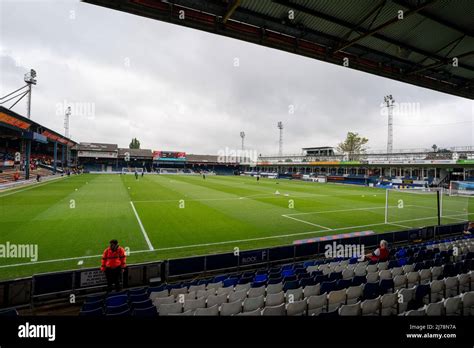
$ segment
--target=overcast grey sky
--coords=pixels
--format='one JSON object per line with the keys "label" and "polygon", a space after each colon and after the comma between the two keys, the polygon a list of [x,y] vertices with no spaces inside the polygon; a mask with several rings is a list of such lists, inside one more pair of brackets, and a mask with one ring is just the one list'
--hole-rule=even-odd
{"label": "overcast grey sky", "polygon": [[[138,137],[144,149],[185,151],[189,153],[214,154],[226,147],[240,149],[240,131],[246,131],[246,146],[264,154],[273,154],[278,152],[278,120],[284,123],[284,153],[299,153],[302,147],[317,146],[334,146],[343,139],[348,131],[355,131],[369,138],[370,149],[386,148],[387,120],[380,109],[384,94],[392,94],[398,102],[411,103],[412,109],[394,117],[394,148],[410,148],[429,147],[434,143],[441,147],[474,145],[474,106],[473,101],[409,85],[342,67],[244,42],[74,1],[0,0],[0,96],[22,86],[24,73],[33,67],[37,72],[39,81],[32,94],[32,119],[63,134],[63,107],[72,103],[73,109],[70,126],[71,137],[76,141],[117,143],[122,147],[127,147],[132,137]],[[21,102],[13,110],[26,116],[26,104]]]}

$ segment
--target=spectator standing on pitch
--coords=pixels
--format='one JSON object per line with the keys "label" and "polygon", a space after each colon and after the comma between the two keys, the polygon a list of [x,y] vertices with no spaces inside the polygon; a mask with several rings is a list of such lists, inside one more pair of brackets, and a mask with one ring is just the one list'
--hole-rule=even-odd
{"label": "spectator standing on pitch", "polygon": [[104,250],[102,260],[101,267],[101,271],[104,272],[107,280],[107,291],[108,293],[112,291],[114,284],[116,291],[120,291],[122,287],[122,275],[123,271],[126,266],[126,257],[125,250],[119,245],[117,240],[114,239],[110,241],[110,246]]}

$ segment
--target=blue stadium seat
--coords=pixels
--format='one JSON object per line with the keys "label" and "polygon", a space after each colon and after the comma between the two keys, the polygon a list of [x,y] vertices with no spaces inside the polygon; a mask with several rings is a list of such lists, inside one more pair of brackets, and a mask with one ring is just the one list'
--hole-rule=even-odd
{"label": "blue stadium seat", "polygon": [[392,292],[394,292],[394,283],[393,279],[382,279],[381,281],[380,279],[379,285],[381,293],[381,294],[385,294],[386,293],[390,290]]}
{"label": "blue stadium seat", "polygon": [[141,287],[143,288],[131,289],[128,292],[129,296],[139,295],[142,294],[146,294],[148,289],[147,287]]}
{"label": "blue stadium seat", "polygon": [[129,296],[130,302],[139,302],[144,301],[149,298],[149,295],[147,293],[143,293],[141,294],[131,295]]}
{"label": "blue stadium seat", "polygon": [[212,282],[213,283],[217,283],[222,282],[228,278],[230,276],[226,275],[221,275],[214,277],[214,278]]}
{"label": "blue stadium seat", "polygon": [[284,283],[283,290],[285,293],[288,290],[296,289],[300,287],[299,282],[296,280],[292,281],[289,281]]}
{"label": "blue stadium seat", "polygon": [[381,290],[379,284],[380,283],[373,283],[366,283],[363,290],[363,298],[366,299],[373,299],[377,297],[381,294]]}
{"label": "blue stadium seat", "polygon": [[314,278],[302,278],[304,279],[300,279],[299,283],[301,288],[302,287],[313,285],[315,285],[318,283],[316,283]]}
{"label": "blue stadium seat", "polygon": [[273,278],[269,279],[267,283],[268,285],[281,283],[283,281],[281,277],[277,278]]}
{"label": "blue stadium seat", "polygon": [[251,288],[258,288],[264,286],[266,286],[267,282],[265,281],[253,281],[251,284]]}
{"label": "blue stadium seat", "polygon": [[352,279],[338,279],[336,285],[337,290],[345,289],[351,286],[352,286]]}
{"label": "blue stadium seat", "polygon": [[266,274],[256,274],[254,278],[254,282],[266,282],[268,279],[268,275]]}
{"label": "blue stadium seat", "polygon": [[334,290],[336,290],[336,280],[332,280],[334,281],[323,281],[321,284],[320,288],[320,292],[321,294],[326,293],[328,293]]}
{"label": "blue stadium seat", "polygon": [[18,315],[18,311],[16,309],[12,308],[12,309],[1,310],[0,313],[0,317],[17,317]]}
{"label": "blue stadium seat", "polygon": [[157,310],[155,306],[150,306],[152,307],[142,308],[135,308],[133,312],[133,315],[137,317],[153,317],[157,316]]}
{"label": "blue stadium seat", "polygon": [[223,281],[223,287],[233,287],[238,284],[239,279],[237,278],[229,278]]}
{"label": "blue stadium seat", "polygon": [[107,306],[106,309],[106,314],[115,314],[125,312],[123,311],[129,310],[129,308],[128,304],[121,304],[123,305],[111,306]]}
{"label": "blue stadium seat", "polygon": [[138,309],[149,308],[147,307],[153,306],[153,303],[151,299],[146,299],[146,300],[134,302],[131,302],[131,308]]}
{"label": "blue stadium seat", "polygon": [[92,302],[85,302],[82,307],[81,310],[82,311],[89,311],[104,307],[103,306],[103,300],[98,300],[100,301]]}
{"label": "blue stadium seat", "polygon": [[104,313],[103,312],[102,308],[98,308],[93,310],[87,311],[80,311],[79,315],[82,316],[90,316],[92,317],[103,316]]}
{"label": "blue stadium seat", "polygon": [[366,276],[362,275],[358,276],[354,276],[352,279],[352,286],[357,286],[366,283]]}
{"label": "blue stadium seat", "polygon": [[107,298],[106,301],[105,305],[108,307],[113,306],[119,306],[127,303],[128,301],[128,296],[126,295],[121,295],[117,296],[112,296]]}
{"label": "blue stadium seat", "polygon": [[335,280],[343,279],[342,278],[342,271],[340,272],[331,272],[329,275],[329,279],[330,281]]}
{"label": "blue stadium seat", "polygon": [[284,278],[287,277],[293,276],[295,275],[295,271],[292,269],[283,269],[281,273],[281,274]]}

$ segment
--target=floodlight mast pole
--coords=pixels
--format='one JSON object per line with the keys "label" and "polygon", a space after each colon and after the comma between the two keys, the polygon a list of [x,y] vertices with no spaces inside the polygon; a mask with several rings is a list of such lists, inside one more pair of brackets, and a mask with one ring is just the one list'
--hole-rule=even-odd
{"label": "floodlight mast pole", "polygon": [[283,152],[283,124],[280,120],[280,122],[278,122],[277,126],[279,130],[279,156],[282,156]]}
{"label": "floodlight mast pole", "polygon": [[244,146],[245,132],[243,131],[240,132],[241,142],[241,150],[244,151]]}
{"label": "floodlight mast pole", "polygon": [[390,153],[389,154],[393,152],[393,109],[395,101],[392,95],[388,95],[384,97],[384,102],[388,110],[388,128],[387,149],[387,153]]}
{"label": "floodlight mast pole", "polygon": [[36,77],[36,71],[33,69],[31,69],[30,72],[26,73],[24,77],[24,81],[27,83],[28,87],[28,91],[27,108],[27,116],[29,120],[31,117],[31,101],[32,85],[36,85],[37,82]]}
{"label": "floodlight mast pole", "polygon": [[64,125],[65,131],[65,137],[69,138],[69,121],[71,113],[71,108],[72,107],[68,106],[65,113]]}

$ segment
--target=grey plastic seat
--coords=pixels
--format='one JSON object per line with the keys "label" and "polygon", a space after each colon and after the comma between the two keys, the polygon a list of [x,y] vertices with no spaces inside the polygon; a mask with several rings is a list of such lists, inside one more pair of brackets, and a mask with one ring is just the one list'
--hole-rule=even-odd
{"label": "grey plastic seat", "polygon": [[271,294],[267,294],[266,301],[265,300],[266,306],[276,306],[281,304],[285,302],[285,297],[283,291],[278,292],[280,293]]}
{"label": "grey plastic seat", "polygon": [[388,269],[388,262],[384,261],[386,262],[379,262],[377,265],[377,267],[379,271],[386,270]]}
{"label": "grey plastic seat", "polygon": [[347,301],[346,299],[346,304],[353,304],[357,303],[362,296],[363,294],[363,289],[364,285],[362,284],[358,286],[352,286],[346,289],[346,295]]}
{"label": "grey plastic seat", "polygon": [[234,291],[235,289],[235,293],[236,292],[244,290],[246,293],[251,287],[251,283],[247,283],[245,284],[238,284],[236,285]]}
{"label": "grey plastic seat", "polygon": [[399,301],[399,312],[401,313],[405,312],[408,306],[408,303],[414,299],[415,295],[416,287],[414,286],[415,287],[399,289],[398,293],[399,297],[398,303]]}
{"label": "grey plastic seat", "polygon": [[286,310],[285,305],[283,302],[282,304],[275,306],[265,306],[262,312],[262,315],[265,316],[282,316],[286,315]]}
{"label": "grey plastic seat", "polygon": [[[233,292],[234,292],[234,288],[230,286],[231,287],[220,287],[222,288],[212,289],[214,290],[215,290],[215,294],[218,295],[226,294],[227,295]],[[212,291],[212,290],[211,288],[210,291]]]}
{"label": "grey plastic seat", "polygon": [[260,309],[256,309],[252,311],[242,312],[237,314],[237,316],[261,316],[262,314],[262,310]]}
{"label": "grey plastic seat", "polygon": [[417,272],[412,271],[407,274],[407,286],[410,287],[411,287],[418,284],[419,282],[419,273]]}
{"label": "grey plastic seat", "polygon": [[258,297],[262,295],[265,295],[266,290],[265,286],[260,286],[262,287],[251,288],[248,290],[247,297],[251,298],[254,297]]}
{"label": "grey plastic seat", "polygon": [[204,284],[200,284],[202,285],[191,285],[188,290],[188,292],[190,292],[195,291],[196,293],[200,290],[206,290],[206,285]]}
{"label": "grey plastic seat", "polygon": [[183,308],[184,311],[188,311],[189,310],[193,311],[197,309],[198,308],[202,308],[206,307],[206,299],[203,297],[202,297],[198,299],[185,300]]}
{"label": "grey plastic seat", "polygon": [[379,273],[379,278],[380,280],[385,279],[390,279],[392,278],[392,274],[391,270],[380,270]]}
{"label": "grey plastic seat", "polygon": [[394,278],[398,275],[404,274],[403,273],[403,268],[401,267],[396,267],[391,269],[392,277],[393,278]]}
{"label": "grey plastic seat", "polygon": [[444,301],[440,301],[438,302],[429,304],[424,307],[426,315],[429,316],[440,316],[444,315]]}
{"label": "grey plastic seat", "polygon": [[174,314],[181,313],[183,307],[182,303],[176,302],[168,304],[167,303],[159,305],[157,308],[158,312],[160,316],[165,316],[170,314]]}
{"label": "grey plastic seat", "polygon": [[368,274],[367,272],[366,278],[368,283],[373,283],[378,282],[379,278],[379,276],[378,272],[369,272]]}
{"label": "grey plastic seat", "polygon": [[215,289],[209,289],[207,290],[197,290],[196,293],[196,298],[198,298],[203,297],[207,299],[210,296],[214,296],[216,292]]}
{"label": "grey plastic seat", "polygon": [[445,297],[452,297],[458,295],[458,284],[459,284],[457,275],[452,277],[448,277],[444,279],[445,287]]}
{"label": "grey plastic seat", "polygon": [[361,314],[361,306],[360,308],[361,302],[359,301],[354,304],[348,305],[343,305],[339,308],[338,312],[340,316],[360,316]]}
{"label": "grey plastic seat", "polygon": [[424,309],[419,309],[417,310],[411,310],[405,313],[405,316],[425,316],[426,314]]}
{"label": "grey plastic seat", "polygon": [[243,289],[242,290],[233,292],[228,295],[228,300],[229,302],[233,302],[239,300],[242,302],[247,296],[247,290]]}
{"label": "grey plastic seat", "polygon": [[221,306],[220,311],[220,315],[223,316],[228,316],[237,314],[241,312],[242,310],[242,301],[238,300],[236,300],[236,301],[228,303],[223,303]]}
{"label": "grey plastic seat", "polygon": [[213,306],[205,308],[197,308],[194,313],[195,316],[218,316],[219,314],[219,306],[217,305],[213,305]]}
{"label": "grey plastic seat", "polygon": [[364,316],[375,315],[379,315],[380,303],[380,296],[378,296],[378,297],[374,299],[369,299],[361,302],[361,314]]}
{"label": "grey plastic seat", "polygon": [[343,279],[349,279],[353,278],[354,274],[354,270],[346,268],[346,269],[343,270],[342,275]]}
{"label": "grey plastic seat", "polygon": [[432,303],[437,302],[443,299],[444,295],[445,285],[443,280],[434,280],[430,283],[431,301]]}
{"label": "grey plastic seat", "polygon": [[175,302],[175,297],[173,296],[169,296],[167,297],[155,298],[153,302],[153,304],[157,307],[161,305],[162,304],[170,304]]}
{"label": "grey plastic seat", "polygon": [[457,275],[459,287],[459,293],[461,293],[466,292],[470,290],[470,275],[465,273]]}
{"label": "grey plastic seat", "polygon": [[211,307],[215,305],[219,306],[227,302],[227,294],[222,294],[220,295],[212,295],[207,298],[207,307]]}
{"label": "grey plastic seat", "polygon": [[431,280],[432,275],[431,273],[431,269],[423,269],[419,271],[419,278],[420,284],[426,284],[430,282]]}
{"label": "grey plastic seat", "polygon": [[346,303],[346,289],[340,289],[342,290],[333,291],[329,292],[328,296],[327,297],[328,301],[327,302],[327,311],[330,312],[340,307],[341,305]]}
{"label": "grey plastic seat", "polygon": [[397,290],[408,287],[407,286],[407,277],[405,274],[401,274],[394,277],[394,288]]}
{"label": "grey plastic seat", "polygon": [[175,296],[173,297],[178,297],[178,295],[183,294],[181,295],[187,294],[188,291],[186,287],[181,287],[183,288],[175,288],[170,290],[170,295]]}
{"label": "grey plastic seat", "polygon": [[311,296],[307,299],[308,309],[308,315],[317,315],[326,310],[327,302],[327,295],[325,294],[321,294],[319,295]]}
{"label": "grey plastic seat", "polygon": [[159,298],[168,297],[169,295],[169,291],[167,289],[158,292],[154,292],[150,293],[149,297],[153,302],[155,298]]}
{"label": "grey plastic seat", "polygon": [[270,294],[275,294],[281,292],[283,289],[283,285],[282,283],[278,283],[276,284],[271,284],[267,285],[266,291],[267,295]]}
{"label": "grey plastic seat", "polygon": [[296,289],[287,290],[285,294],[286,302],[294,302],[303,299],[303,290],[301,287]]}
{"label": "grey plastic seat", "polygon": [[206,289],[217,289],[222,287],[223,285],[222,281],[220,282],[212,283],[208,283],[206,287]]}
{"label": "grey plastic seat", "polygon": [[256,310],[257,309],[263,308],[265,303],[263,294],[257,297],[246,298],[243,303],[243,312],[247,312]]}
{"label": "grey plastic seat", "polygon": [[461,306],[462,302],[461,300],[461,296],[457,296],[449,298],[448,298],[444,300],[444,302],[445,312],[447,316],[457,316],[461,314]]}
{"label": "grey plastic seat", "polygon": [[320,289],[320,284],[315,284],[317,285],[307,285],[303,290],[304,299],[314,295],[319,295]]}
{"label": "grey plastic seat", "polygon": [[382,316],[386,316],[395,315],[399,314],[398,307],[398,293],[389,293],[382,295],[380,300],[381,304],[380,308],[380,312]]}
{"label": "grey plastic seat", "polygon": [[300,301],[296,301],[288,303],[286,307],[286,311],[288,316],[297,316],[306,315],[307,303],[305,300],[298,300]]}
{"label": "grey plastic seat", "polygon": [[470,292],[465,293],[460,297],[462,297],[463,315],[466,316],[474,316],[474,290]]}
{"label": "grey plastic seat", "polygon": [[366,271],[369,273],[378,272],[378,268],[377,264],[371,264],[366,266]]}

